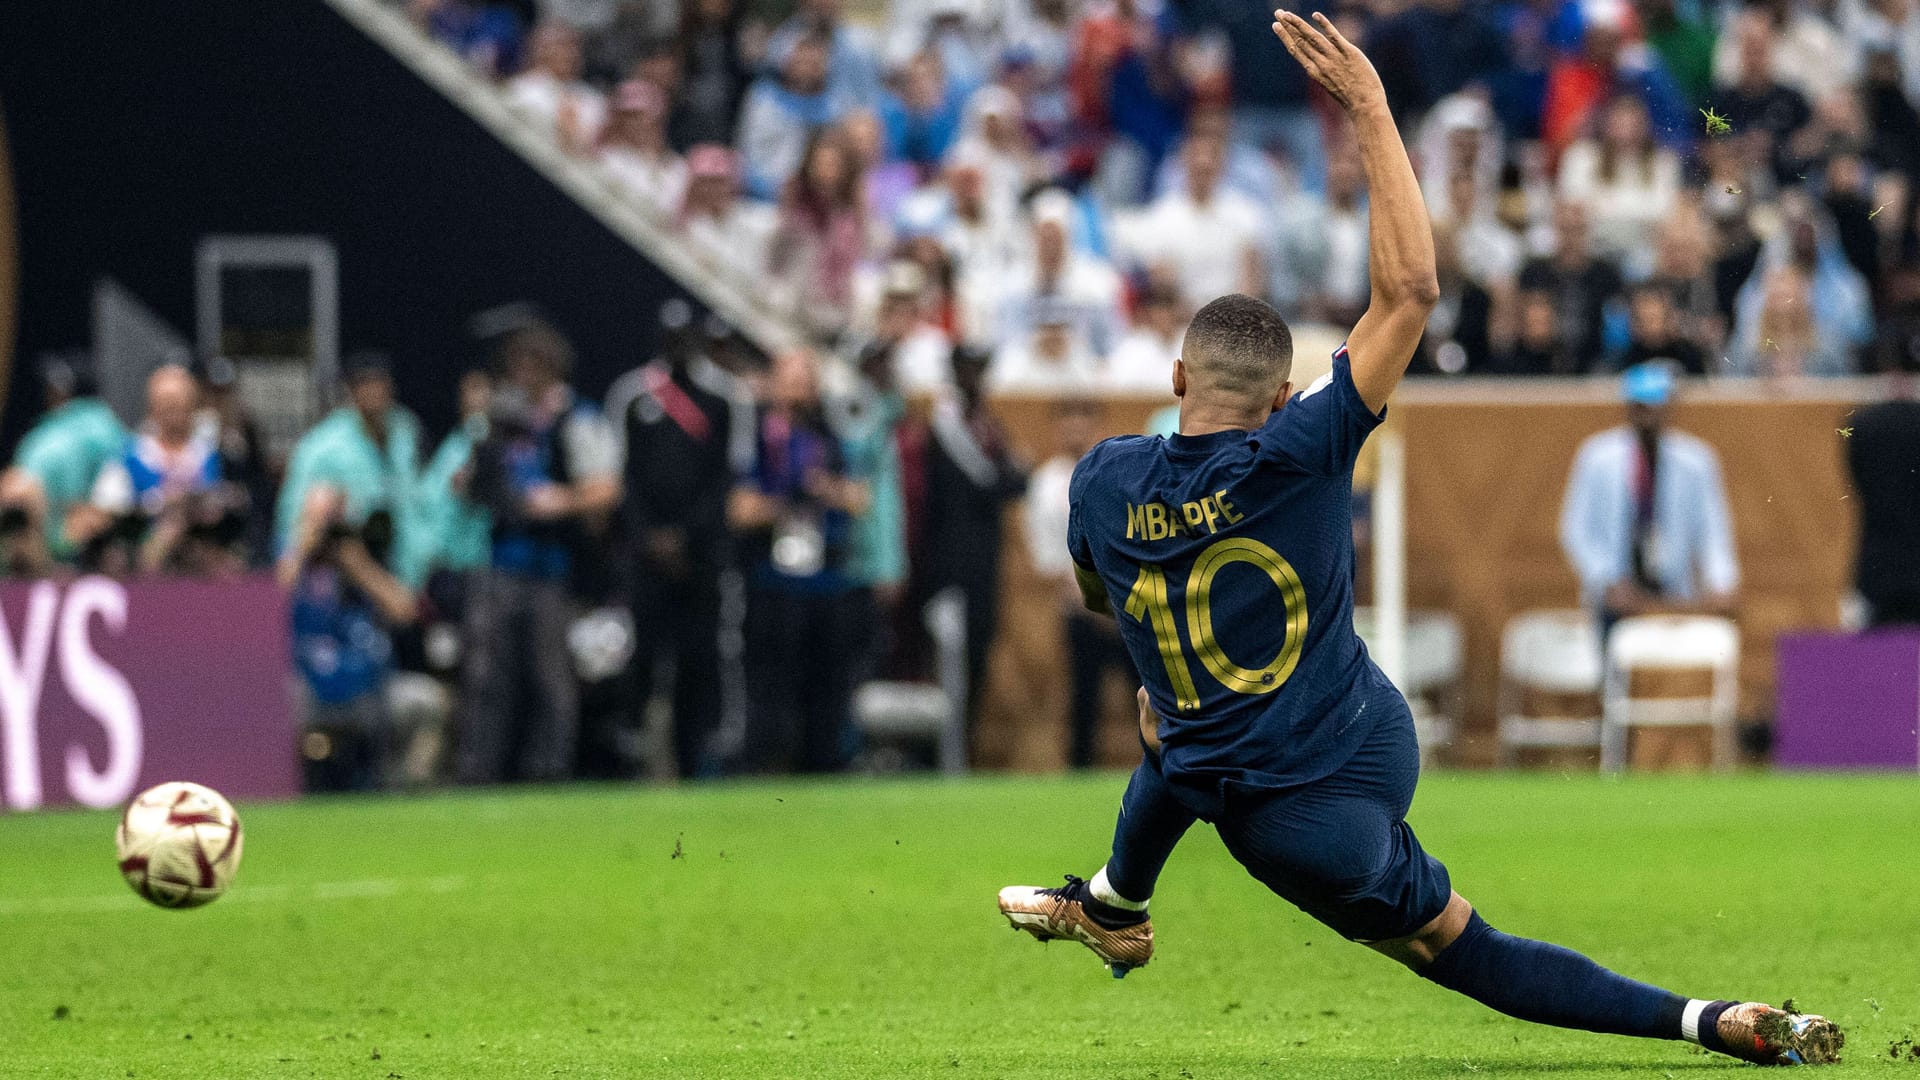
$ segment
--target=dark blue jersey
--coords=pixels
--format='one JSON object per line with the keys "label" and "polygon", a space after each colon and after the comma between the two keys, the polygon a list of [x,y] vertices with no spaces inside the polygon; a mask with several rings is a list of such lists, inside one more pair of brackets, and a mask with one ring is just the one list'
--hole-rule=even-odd
{"label": "dark blue jersey", "polygon": [[1366,437],[1382,421],[1359,398],[1343,346],[1328,376],[1294,397],[1258,430],[1232,430],[1201,436],[1127,436],[1101,442],[1078,464],[1071,483],[1069,549],[1081,571],[1096,574],[1115,612],[1124,641],[1160,717],[1163,769],[1169,779],[1216,807],[1224,780],[1265,788],[1319,780],[1344,764],[1379,720],[1404,712],[1404,703],[1373,664],[1353,628],[1352,468]]}

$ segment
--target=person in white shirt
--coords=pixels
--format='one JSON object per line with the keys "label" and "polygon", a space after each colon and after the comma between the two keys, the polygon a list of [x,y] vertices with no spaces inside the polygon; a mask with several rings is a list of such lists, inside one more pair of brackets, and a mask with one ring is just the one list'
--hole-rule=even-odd
{"label": "person in white shirt", "polygon": [[1167,282],[1153,282],[1142,294],[1134,325],[1109,357],[1107,365],[1107,387],[1113,390],[1170,393],[1173,361],[1178,357],[1188,318],[1177,289]]}
{"label": "person in white shirt", "polygon": [[1588,206],[1595,248],[1619,259],[1650,248],[1656,226],[1670,215],[1678,202],[1682,171],[1677,154],[1654,143],[1647,107],[1638,96],[1630,93],[1616,96],[1601,110],[1595,138],[1578,140],[1566,152],[1559,168],[1558,191],[1560,199]]}
{"label": "person in white shirt", "polygon": [[1170,191],[1155,200],[1144,212],[1117,230],[1136,260],[1147,267],[1164,267],[1179,284],[1184,300],[1201,304],[1231,292],[1264,297],[1267,285],[1262,243],[1266,228],[1263,209],[1247,197],[1221,185],[1228,147],[1220,136],[1190,136],[1181,152],[1187,178],[1183,189]]}
{"label": "person in white shirt", "polygon": [[952,342],[946,332],[928,320],[923,306],[926,295],[925,269],[912,260],[896,259],[885,267],[874,336],[864,352],[884,351],[888,356],[894,386],[905,396],[940,396],[952,390],[951,366]]}
{"label": "person in white shirt", "polygon": [[651,217],[664,217],[678,210],[684,198],[688,172],[683,158],[669,147],[666,136],[667,102],[665,94],[651,83],[636,79],[621,84],[614,96],[612,118],[599,149],[599,162],[623,193]]}
{"label": "person in white shirt", "polygon": [[505,91],[508,104],[551,132],[566,152],[577,155],[590,154],[607,120],[607,105],[603,95],[581,80],[582,50],[579,32],[565,22],[546,21],[537,28],[532,39],[532,62],[527,69],[507,82]]}
{"label": "person in white shirt", "polygon": [[688,183],[677,227],[688,237],[697,257],[745,283],[763,280],[770,240],[777,222],[774,208],[739,199],[735,158],[731,149],[708,143],[691,149],[687,157]]}
{"label": "person in white shirt", "polygon": [[985,344],[1026,340],[1043,318],[1062,317],[1070,324],[1075,348],[1095,357],[1111,349],[1119,334],[1122,284],[1119,274],[1106,261],[1073,248],[1071,227],[1078,210],[1071,197],[1056,189],[1037,194],[1031,204],[1031,250],[1023,263],[1007,269],[970,271],[963,282],[963,324],[966,341]]}
{"label": "person in white shirt", "polygon": [[1027,337],[1009,342],[995,352],[987,374],[987,387],[995,393],[1054,394],[1092,392],[1100,387],[1102,371],[1093,357],[1076,343],[1070,320],[1064,317],[1042,315],[1042,320]]}
{"label": "person in white shirt", "polygon": [[1035,571],[1052,585],[1057,596],[1068,650],[1070,683],[1068,764],[1079,769],[1095,765],[1098,756],[1101,692],[1109,672],[1119,672],[1131,687],[1139,682],[1113,622],[1087,611],[1081,599],[1068,546],[1069,488],[1074,467],[1099,439],[1101,407],[1090,400],[1069,398],[1056,404],[1051,417],[1058,452],[1031,473],[1022,512],[1028,552]]}

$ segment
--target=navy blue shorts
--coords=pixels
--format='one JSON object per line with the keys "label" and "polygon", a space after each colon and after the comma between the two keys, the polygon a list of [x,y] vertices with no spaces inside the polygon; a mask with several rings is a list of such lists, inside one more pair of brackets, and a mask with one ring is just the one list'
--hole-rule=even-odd
{"label": "navy blue shorts", "polygon": [[1213,823],[1229,851],[1255,877],[1275,893],[1350,940],[1369,942],[1410,936],[1442,913],[1451,898],[1450,877],[1444,865],[1425,852],[1405,820],[1419,776],[1419,750],[1411,720],[1403,703],[1398,715],[1385,716],[1351,759],[1324,779],[1294,787],[1269,790],[1228,780],[1224,794],[1224,813]]}

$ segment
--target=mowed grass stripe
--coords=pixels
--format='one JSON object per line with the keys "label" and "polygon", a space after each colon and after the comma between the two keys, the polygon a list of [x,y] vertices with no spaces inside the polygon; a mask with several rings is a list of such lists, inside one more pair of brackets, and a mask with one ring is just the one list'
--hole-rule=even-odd
{"label": "mowed grass stripe", "polygon": [[[1733,1066],[1669,1045],[1531,1028],[1439,990],[1319,927],[1248,879],[1203,825],[1177,851],[1153,905],[1160,952],[1151,966],[1115,983],[1085,951],[1012,934],[991,908],[998,885],[1091,873],[1105,853],[1123,775],[1062,778],[793,782],[666,789],[598,787],[245,806],[247,857],[232,896],[197,912],[149,910],[120,883],[111,858],[112,814],[60,813],[0,820],[0,924],[9,930],[0,958],[0,1077],[621,1077],[1272,1077],[1692,1075]],[[1853,1029],[1846,1072],[1899,1070],[1920,1079],[1920,1062],[1893,1063],[1886,1045],[1920,1028],[1920,861],[1914,857],[1920,782],[1900,777],[1598,778],[1584,775],[1436,775],[1425,781],[1412,822],[1495,926],[1576,946],[1620,970],[1697,995],[1793,997]]]}

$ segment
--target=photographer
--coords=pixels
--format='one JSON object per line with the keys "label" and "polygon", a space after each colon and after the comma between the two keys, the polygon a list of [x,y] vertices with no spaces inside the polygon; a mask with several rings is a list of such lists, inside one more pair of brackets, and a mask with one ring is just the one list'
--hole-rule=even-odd
{"label": "photographer", "polygon": [[383,564],[410,587],[418,588],[425,574],[424,546],[418,525],[421,512],[419,424],[411,412],[397,403],[387,355],[373,350],[359,350],[348,355],[342,366],[342,388],[345,400],[298,440],[291,453],[277,505],[276,530],[277,547],[284,552],[292,542],[305,508],[316,489],[329,489],[341,496],[341,520],[360,526],[375,512],[387,512],[394,526],[393,548]]}
{"label": "photographer", "polygon": [[220,574],[237,572],[245,565],[238,549],[245,530],[246,494],[224,479],[220,454],[212,432],[196,423],[198,388],[193,376],[180,365],[164,365],[152,373],[147,385],[148,414],[139,434],[126,442],[122,454],[101,468],[88,504],[73,511],[69,532],[81,550],[81,567],[110,574],[145,573]]}
{"label": "photographer", "polygon": [[390,774],[390,749],[396,740],[386,693],[393,660],[393,632],[414,623],[419,615],[416,595],[385,568],[394,537],[392,519],[384,510],[373,513],[357,528],[345,521],[346,497],[338,488],[322,486],[312,490],[295,525],[294,535],[277,564],[277,578],[290,595],[293,658],[302,678],[304,723],[301,748],[308,791],[372,790],[385,786]]}
{"label": "photographer", "polygon": [[85,503],[103,465],[123,452],[128,432],[98,395],[90,357],[84,351],[51,354],[41,359],[47,411],[21,441],[12,464],[0,478],[0,547],[7,572],[32,576],[44,575],[74,555],[68,535],[67,516],[71,508]]}
{"label": "photographer", "polygon": [[455,774],[465,783],[489,783],[505,779],[558,780],[573,775],[581,698],[568,642],[576,610],[573,583],[590,556],[590,545],[602,538],[620,498],[619,445],[607,420],[564,381],[571,367],[571,348],[556,330],[534,318],[507,333],[498,347],[503,388],[496,396],[486,439],[475,450],[468,497],[491,513],[492,557],[468,601],[467,652],[463,682],[466,713],[456,749]]}

